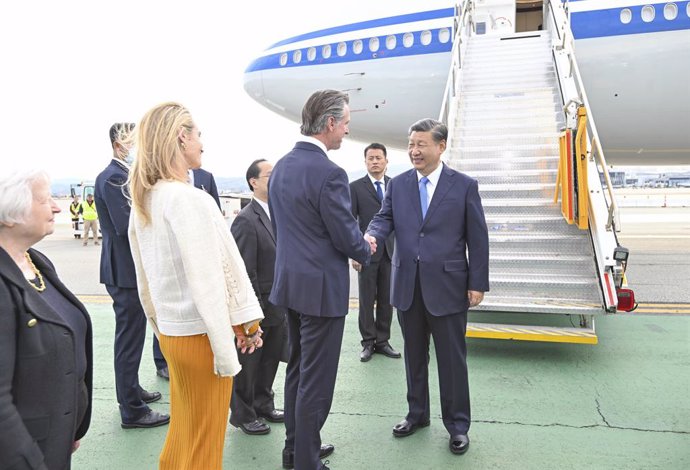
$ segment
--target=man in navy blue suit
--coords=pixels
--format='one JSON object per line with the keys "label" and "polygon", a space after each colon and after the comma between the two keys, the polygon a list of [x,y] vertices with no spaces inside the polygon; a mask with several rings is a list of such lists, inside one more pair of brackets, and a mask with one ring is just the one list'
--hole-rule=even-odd
{"label": "man in navy blue suit", "polygon": [[275,165],[269,181],[269,206],[276,239],[276,258],[274,282],[269,300],[274,305],[287,308],[289,357],[287,366],[284,397],[286,436],[282,467],[304,470],[328,469],[320,460],[334,451],[332,445],[321,446],[320,431],[325,422],[331,406],[349,298],[348,257],[366,266],[376,245],[366,242],[352,214],[348,178],[344,170],[328,159],[327,151],[340,148],[344,136],[348,134],[350,115],[348,95],[334,90],[320,90],[311,95],[303,107],[301,133],[304,137]]}
{"label": "man in navy blue suit", "polygon": [[470,407],[465,338],[468,308],[478,305],[489,288],[489,250],[488,233],[478,189],[477,181],[442,164],[441,155],[445,151],[448,131],[445,125],[432,119],[423,119],[410,126],[408,153],[414,168],[389,181],[382,208],[369,225],[365,237],[383,242],[395,227],[396,245],[392,261],[391,302],[397,309],[404,340],[404,357],[407,380],[408,415],[392,429],[395,437],[405,437],[430,424],[428,376],[429,338],[433,336],[438,366],[442,420],[450,436],[449,449],[453,454],[464,454],[469,448]]}
{"label": "man in navy blue suit", "polygon": [[198,169],[194,169],[189,171],[192,184],[197,188],[206,192],[212,196],[221,211],[222,210],[216,183],[212,173],[200,168]]}
{"label": "man in navy blue suit", "polygon": [[[135,271],[128,236],[130,208],[126,193],[126,184],[131,162],[129,136],[135,125],[131,123],[117,123],[112,125],[109,132],[113,153],[112,161],[96,178],[94,195],[102,233],[102,247],[100,265],[100,280],[112,298],[116,319],[114,350],[114,363],[116,390],[123,428],[147,428],[168,424],[170,417],[150,409],[147,404],[161,399],[160,392],[149,392],[140,387],[138,374],[145,338],[147,321],[139,299]],[[167,366],[154,337],[154,355],[160,375],[167,375]]]}

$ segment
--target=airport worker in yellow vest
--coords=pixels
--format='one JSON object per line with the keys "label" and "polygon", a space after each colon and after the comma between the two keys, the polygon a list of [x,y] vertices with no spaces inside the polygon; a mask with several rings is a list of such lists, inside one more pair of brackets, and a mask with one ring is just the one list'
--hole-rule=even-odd
{"label": "airport worker in yellow vest", "polygon": [[89,230],[93,233],[94,245],[99,245],[98,236],[98,216],[94,199],[93,194],[88,194],[85,201],[81,204],[82,215],[84,222],[83,245],[87,246],[88,242]]}

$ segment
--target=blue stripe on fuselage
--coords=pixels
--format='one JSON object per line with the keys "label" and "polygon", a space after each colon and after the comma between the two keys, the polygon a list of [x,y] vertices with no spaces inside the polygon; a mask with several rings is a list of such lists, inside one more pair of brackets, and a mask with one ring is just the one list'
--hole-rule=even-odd
{"label": "blue stripe on fuselage", "polygon": [[355,31],[420,21],[451,17],[455,15],[455,8],[441,9],[421,12],[401,15],[371,20],[328,28],[308,33],[283,40],[267,48],[270,49],[288,44],[321,37],[326,37],[336,34],[347,33]]}
{"label": "blue stripe on fuselage", "polygon": [[[656,4],[649,4],[655,8],[655,18],[650,22],[643,22],[641,14],[643,5],[577,12],[571,12],[571,27],[575,39],[580,39],[648,33],[690,29],[690,18],[687,13],[687,1],[683,2],[675,2],[678,9],[677,17],[672,20],[665,19],[663,10],[666,3]],[[626,8],[632,12],[632,19],[630,23],[624,25],[620,19],[621,11]]]}
{"label": "blue stripe on fuselage", "polygon": [[[378,36],[380,47],[378,51],[374,52],[369,51],[367,43],[370,37],[363,39],[365,49],[357,55],[353,50],[353,44],[356,40],[344,41],[347,45],[347,54],[338,57],[337,50],[338,43],[330,43],[332,52],[330,58],[323,58],[322,53],[323,45],[316,47],[316,58],[310,62],[307,58],[308,47],[300,49],[302,56],[300,63],[294,63],[293,58],[295,51],[293,50],[286,53],[271,54],[260,58],[250,64],[245,73],[262,70],[279,69],[308,66],[342,63],[358,61],[375,60],[396,57],[415,56],[438,53],[449,53],[452,49],[452,40],[442,43],[438,40],[439,29],[431,30],[433,41],[428,45],[422,45],[420,39],[421,31],[411,32],[414,36],[414,44],[410,47],[404,47],[402,41],[405,33],[395,34],[397,47],[390,50],[385,47],[387,36]],[[280,58],[283,54],[287,54],[288,59],[285,65],[280,65]]]}

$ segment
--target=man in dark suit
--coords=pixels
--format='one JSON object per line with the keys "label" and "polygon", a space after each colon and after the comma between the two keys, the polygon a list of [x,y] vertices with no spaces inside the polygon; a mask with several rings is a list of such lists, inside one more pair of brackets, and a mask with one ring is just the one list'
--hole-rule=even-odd
{"label": "man in dark suit", "polygon": [[[129,243],[128,231],[130,207],[126,194],[126,184],[132,157],[129,153],[131,147],[130,134],[134,127],[133,123],[116,123],[110,127],[110,137],[113,153],[112,162],[97,176],[95,184],[95,199],[102,232],[102,246],[100,266],[100,280],[112,298],[116,319],[114,354],[115,381],[123,428],[145,428],[163,425],[169,422],[169,416],[150,409],[147,404],[159,400],[162,395],[158,392],[147,392],[140,386],[138,374],[145,338],[147,321],[138,294],[135,270]],[[154,336],[154,355],[158,350],[159,361],[164,360]],[[167,370],[167,366],[163,361],[158,367]]]}
{"label": "man in dark suit", "polygon": [[251,202],[241,210],[232,223],[231,230],[243,259],[252,285],[262,307],[264,318],[261,322],[263,345],[252,354],[237,354],[243,370],[234,378],[230,423],[250,435],[268,434],[270,426],[258,418],[263,418],[270,422],[284,422],[284,411],[275,409],[273,384],[281,357],[285,340],[286,324],[286,309],[271,304],[268,299],[273,284],[275,261],[276,244],[268,209],[268,183],[273,165],[264,159],[260,159],[253,162],[247,170],[246,179],[253,196]]}
{"label": "man in dark suit", "polygon": [[391,302],[397,308],[404,339],[404,356],[407,380],[408,415],[392,429],[395,437],[404,437],[430,424],[428,378],[429,336],[433,336],[438,367],[443,423],[450,435],[449,450],[455,454],[464,454],[469,447],[470,407],[465,338],[468,308],[478,305],[489,288],[489,250],[488,233],[476,180],[441,164],[441,155],[446,150],[447,132],[446,125],[431,119],[424,119],[412,125],[409,132],[408,154],[415,168],[392,179],[389,183],[381,210],[370,223],[366,237],[382,241],[395,229],[396,245],[392,263],[392,279]]}
{"label": "man in dark suit", "polygon": [[194,169],[189,171],[194,186],[206,192],[212,196],[218,206],[222,210],[215,180],[212,173],[200,168],[198,169]]}
{"label": "man in dark suit", "polygon": [[[390,287],[391,259],[393,251],[394,239],[392,233],[372,257],[370,265],[364,268],[357,261],[352,261],[352,266],[358,273],[359,299],[359,327],[362,339],[361,343],[363,348],[360,354],[360,361],[365,362],[370,360],[374,352],[393,358],[401,358],[400,354],[389,344],[392,315],[392,307],[390,303]],[[388,161],[386,147],[379,143],[372,143],[364,149],[365,164],[367,169],[367,175],[360,179],[353,181],[350,185],[353,215],[358,221],[361,230],[364,234],[374,215],[380,210],[387,183],[390,179],[385,173]],[[374,315],[374,304],[376,304],[376,315]]]}
{"label": "man in dark suit", "polygon": [[287,308],[289,353],[285,387],[285,414],[286,438],[283,453],[283,467],[310,470],[328,468],[319,460],[332,451],[334,446],[321,446],[320,430],[325,422],[331,406],[346,315],[348,311],[349,291],[348,257],[364,265],[368,265],[372,248],[364,239],[352,215],[348,179],[344,170],[327,158],[327,151],[340,148],[343,137],[349,133],[348,126],[350,118],[349,99],[346,94],[333,90],[320,90],[311,95],[303,107],[301,132],[304,137],[274,167],[269,184],[269,205],[277,243],[274,283],[269,300],[273,304]]}

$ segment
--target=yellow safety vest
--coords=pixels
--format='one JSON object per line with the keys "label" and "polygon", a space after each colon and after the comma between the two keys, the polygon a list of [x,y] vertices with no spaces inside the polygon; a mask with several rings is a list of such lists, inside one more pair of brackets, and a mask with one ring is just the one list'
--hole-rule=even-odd
{"label": "yellow safety vest", "polygon": [[97,220],[98,216],[97,214],[95,201],[90,205],[87,200],[81,203],[82,211],[82,215],[83,219],[87,221],[92,220]]}
{"label": "yellow safety vest", "polygon": [[72,217],[73,220],[77,220],[79,217],[79,212],[81,205],[81,203],[77,203],[73,202],[70,205],[70,210]]}

